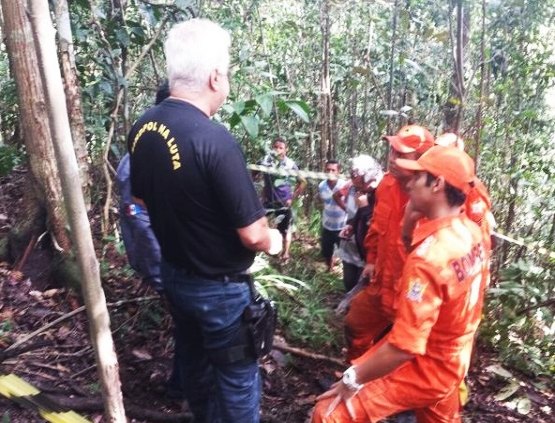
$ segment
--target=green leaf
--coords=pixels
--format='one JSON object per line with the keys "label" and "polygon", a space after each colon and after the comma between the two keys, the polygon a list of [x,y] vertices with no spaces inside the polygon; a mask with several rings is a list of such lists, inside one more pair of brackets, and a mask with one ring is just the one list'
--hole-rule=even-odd
{"label": "green leaf", "polygon": [[369,69],[367,67],[359,66],[354,66],[353,68],[353,72],[359,74],[366,76],[368,76],[370,73]]}
{"label": "green leaf", "polygon": [[515,381],[513,381],[506,386],[494,396],[494,399],[498,401],[503,401],[507,399],[517,392],[520,387],[519,383]]}
{"label": "green leaf", "polygon": [[273,98],[271,95],[267,94],[263,94],[256,97],[256,101],[260,107],[263,112],[265,116],[270,116],[273,106]]}
{"label": "green leaf", "polygon": [[129,46],[130,42],[130,38],[125,28],[121,28],[117,30],[116,31],[116,37],[118,41],[122,46],[127,47]]}
{"label": "green leaf", "polygon": [[179,9],[183,11],[187,11],[187,8],[192,7],[194,7],[194,3],[196,3],[192,0],[175,0],[175,6]]}
{"label": "green leaf", "polygon": [[486,368],[486,371],[490,372],[507,379],[510,379],[514,377],[511,373],[499,365],[491,365]]}
{"label": "green leaf", "polygon": [[242,123],[250,137],[254,139],[257,138],[259,131],[259,121],[257,117],[253,116],[240,116],[241,120]]}
{"label": "green leaf", "polygon": [[106,94],[111,95],[109,96],[113,95],[113,86],[108,81],[104,80],[98,84],[99,89]]}
{"label": "green leaf", "polygon": [[234,103],[232,106],[236,114],[241,115],[245,109],[245,102],[241,101]]}
{"label": "green leaf", "polygon": [[290,109],[292,111],[307,124],[310,120],[308,114],[309,110],[308,106],[305,102],[298,100],[294,100],[290,101],[282,101],[282,105],[286,108]]}
{"label": "green leaf", "polygon": [[417,72],[423,72],[423,70],[421,66],[416,62],[412,60],[407,58],[406,60],[405,58],[405,63],[409,65]]}
{"label": "green leaf", "polygon": [[526,397],[523,397],[518,400],[517,405],[517,410],[520,414],[525,415],[529,414],[531,410],[531,403],[530,399]]}
{"label": "green leaf", "polygon": [[228,123],[230,126],[230,128],[234,128],[236,126],[241,122],[241,118],[240,117],[237,113],[233,113],[229,119],[228,118]]}

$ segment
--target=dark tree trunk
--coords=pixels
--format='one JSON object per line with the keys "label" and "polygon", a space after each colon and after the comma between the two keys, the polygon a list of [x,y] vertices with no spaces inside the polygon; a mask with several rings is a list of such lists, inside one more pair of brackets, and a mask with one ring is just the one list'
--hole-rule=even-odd
{"label": "dark tree trunk", "polygon": [[1,0],[5,37],[11,68],[16,81],[21,126],[31,172],[29,174],[30,184],[33,188],[33,194],[25,197],[28,202],[23,208],[33,212],[16,224],[13,234],[20,242],[13,243],[14,248],[11,252],[12,257],[20,257],[23,251],[18,251],[18,245],[28,245],[33,236],[39,236],[47,228],[53,245],[64,255],[69,255],[71,247],[70,239],[66,230],[67,222],[60,182],[51,141],[51,135],[42,83],[40,77],[35,45],[27,13],[27,1]]}

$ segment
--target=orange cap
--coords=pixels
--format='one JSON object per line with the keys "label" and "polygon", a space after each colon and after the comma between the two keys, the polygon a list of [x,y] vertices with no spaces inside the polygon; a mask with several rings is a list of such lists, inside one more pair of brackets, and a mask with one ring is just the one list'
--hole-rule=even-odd
{"label": "orange cap", "polygon": [[418,125],[408,125],[401,128],[396,135],[390,136],[383,136],[391,145],[395,150],[401,153],[406,153],[417,152],[421,153],[431,148],[434,144],[434,136],[425,128]]}
{"label": "orange cap", "polygon": [[426,171],[437,177],[441,176],[445,178],[446,182],[466,193],[470,190],[474,183],[475,175],[475,171],[474,162],[469,155],[455,147],[434,146],[422,155],[418,160],[396,159],[396,164],[401,168],[418,171]]}
{"label": "orange cap", "polygon": [[464,147],[465,145],[463,139],[454,133],[445,133],[435,138],[435,144],[446,147],[456,147],[464,151]]}

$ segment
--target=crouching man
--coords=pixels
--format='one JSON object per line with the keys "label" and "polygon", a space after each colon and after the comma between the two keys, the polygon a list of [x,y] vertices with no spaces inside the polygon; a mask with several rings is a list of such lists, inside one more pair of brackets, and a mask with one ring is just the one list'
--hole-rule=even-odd
{"label": "crouching man", "polygon": [[459,386],[468,370],[474,336],[480,320],[485,285],[489,276],[488,258],[481,229],[460,210],[475,178],[473,160],[465,153],[455,148],[435,146],[416,160],[396,159],[398,167],[412,170],[414,174],[408,186],[411,203],[425,218],[414,232],[412,251],[407,258],[398,292],[398,310],[391,330],[382,340],[353,362],[353,366],[346,370],[342,379],[320,397],[313,414],[312,422],[376,422],[388,416],[407,410],[415,410],[418,422],[460,422]]}

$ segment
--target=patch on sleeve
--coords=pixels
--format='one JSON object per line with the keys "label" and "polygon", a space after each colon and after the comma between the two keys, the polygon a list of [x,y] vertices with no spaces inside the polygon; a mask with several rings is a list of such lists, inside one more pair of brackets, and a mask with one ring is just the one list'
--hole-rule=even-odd
{"label": "patch on sleeve", "polygon": [[421,302],[426,288],[428,284],[422,283],[421,279],[415,278],[417,279],[413,279],[409,282],[409,286],[406,297],[411,301],[416,302]]}

